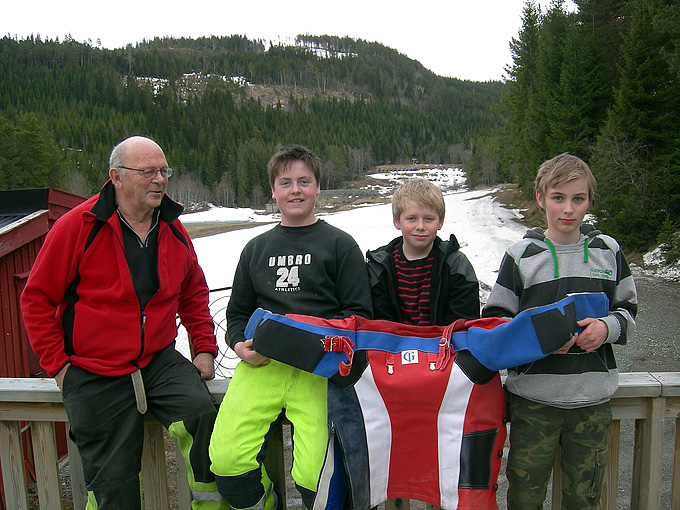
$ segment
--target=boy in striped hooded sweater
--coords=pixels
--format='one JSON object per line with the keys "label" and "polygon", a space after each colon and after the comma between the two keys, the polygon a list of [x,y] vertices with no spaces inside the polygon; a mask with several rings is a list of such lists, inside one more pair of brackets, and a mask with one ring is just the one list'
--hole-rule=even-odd
{"label": "boy in striped hooded sweater", "polygon": [[618,387],[618,373],[611,344],[625,344],[634,333],[638,299],[629,266],[617,241],[582,221],[594,199],[596,181],[588,165],[574,155],[562,154],[542,163],[535,180],[535,198],[546,215],[548,228],[529,230],[521,241],[508,248],[502,261],[496,283],[482,312],[483,317],[513,317],[525,309],[555,302],[573,293],[605,292],[611,303],[607,317],[584,319],[578,323],[582,330],[555,353],[542,360],[509,369],[506,383],[510,412],[510,449],[507,468],[508,488],[508,509],[542,509],[557,448],[561,447],[561,465],[563,476],[562,508],[600,508],[600,498],[608,455],[608,430],[611,419],[610,397]]}

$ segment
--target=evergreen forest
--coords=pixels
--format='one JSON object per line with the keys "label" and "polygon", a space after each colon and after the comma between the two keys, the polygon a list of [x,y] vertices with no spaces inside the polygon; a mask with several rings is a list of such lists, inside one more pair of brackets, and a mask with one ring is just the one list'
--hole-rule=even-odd
{"label": "evergreen forest", "polygon": [[600,229],[613,236],[628,250],[642,251],[659,242],[668,259],[677,260],[680,253],[678,227],[680,220],[680,4],[673,0],[575,0],[577,12],[567,12],[564,0],[554,0],[544,12],[534,1],[526,1],[518,37],[510,42],[513,60],[509,67],[499,110],[504,122],[491,136],[478,142],[467,169],[470,184],[490,184],[501,181],[516,182],[528,196],[533,193],[533,180],[540,163],[563,152],[575,153],[589,164],[598,182],[598,190],[592,212]]}
{"label": "evergreen forest", "polygon": [[502,124],[493,108],[499,102],[502,82],[475,83],[436,76],[417,62],[381,44],[329,36],[299,36],[293,46],[268,45],[239,36],[192,39],[160,38],[109,51],[89,42],[46,40],[36,36],[21,40],[0,38],[0,188],[55,186],[86,195],[94,194],[106,179],[110,149],[122,139],[137,134],[151,137],[162,146],[175,173],[172,178],[173,195],[185,203],[210,201],[223,206],[262,206],[270,195],[265,165],[279,144],[296,143],[306,145],[322,158],[323,188],[332,189],[378,165],[393,164],[464,162],[475,140]]}
{"label": "evergreen forest", "polygon": [[509,41],[512,57],[504,81],[479,83],[437,76],[418,62],[379,43],[329,35],[297,37],[293,45],[274,44],[242,37],[158,38],[111,50],[91,41],[44,40],[37,34],[21,39],[6,36],[0,40],[0,189],[53,186],[88,196],[96,192],[106,179],[109,153],[114,144],[136,133],[155,139],[163,148],[174,171],[170,193],[184,204],[211,202],[223,206],[261,206],[270,198],[265,163],[280,144],[301,143],[311,148],[323,161],[321,188],[334,189],[379,165],[423,163],[464,165],[470,186],[514,182],[531,200],[535,173],[541,162],[565,151],[588,161],[599,183],[592,212],[599,228],[615,237],[627,250],[643,251],[659,242],[671,259],[680,255],[680,28],[680,5],[673,0],[574,0],[575,9],[567,9],[565,0],[554,0],[545,8],[526,0],[517,38]]}

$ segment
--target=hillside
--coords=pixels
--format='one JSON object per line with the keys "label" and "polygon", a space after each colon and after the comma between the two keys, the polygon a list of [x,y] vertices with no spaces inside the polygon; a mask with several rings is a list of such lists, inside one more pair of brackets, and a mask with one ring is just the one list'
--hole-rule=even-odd
{"label": "hillside", "polygon": [[471,156],[473,143],[503,122],[494,111],[504,86],[501,82],[477,83],[439,77],[408,57],[377,43],[330,36],[299,36],[291,46],[265,44],[238,36],[191,39],[158,39],[111,50],[72,41],[0,38],[0,128],[5,136],[0,148],[0,188],[55,186],[86,195],[96,192],[105,179],[110,147],[132,133],[153,137],[164,148],[170,164],[176,171],[171,182],[172,191],[185,203],[209,201],[223,206],[261,206],[269,197],[265,165],[278,144],[301,143],[315,151],[324,162],[322,188],[335,189],[379,164],[462,163]]}

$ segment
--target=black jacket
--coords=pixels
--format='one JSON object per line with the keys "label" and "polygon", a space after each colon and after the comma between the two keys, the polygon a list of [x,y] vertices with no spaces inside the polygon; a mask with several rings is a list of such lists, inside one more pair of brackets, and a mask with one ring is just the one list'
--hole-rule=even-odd
{"label": "black jacket", "polygon": [[[437,236],[433,246],[434,262],[432,272],[431,308],[430,315],[435,325],[447,325],[460,318],[475,319],[480,317],[479,284],[472,266],[462,251],[453,233],[448,241],[443,241]],[[398,237],[385,246],[366,252],[373,302],[374,318],[403,323],[397,297],[396,272],[391,254],[394,248],[402,242],[402,237]]]}

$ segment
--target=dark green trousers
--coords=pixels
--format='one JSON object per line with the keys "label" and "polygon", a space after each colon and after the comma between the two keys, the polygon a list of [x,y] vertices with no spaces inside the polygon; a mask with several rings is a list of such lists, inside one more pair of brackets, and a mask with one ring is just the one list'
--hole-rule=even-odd
{"label": "dark green trousers", "polygon": [[612,417],[610,403],[574,409],[561,409],[533,402],[510,394],[510,448],[506,473],[509,484],[507,503],[508,510],[542,510],[558,446],[561,447],[562,491],[562,510],[599,509],[605,469],[608,458],[608,435]]}
{"label": "dark green trousers", "polygon": [[[67,371],[63,386],[63,401],[69,419],[71,437],[78,447],[82,460],[86,486],[94,496],[89,498],[101,510],[140,509],[141,503],[139,479],[144,431],[144,417],[137,409],[131,376],[101,376],[72,365]],[[216,413],[214,401],[195,366],[171,346],[155,355],[147,367],[141,370],[148,404],[148,409],[163,426],[179,437],[181,451],[188,459],[189,482],[195,499],[204,499],[206,504],[193,503],[193,508],[220,508],[220,500],[209,465],[207,449]]]}

